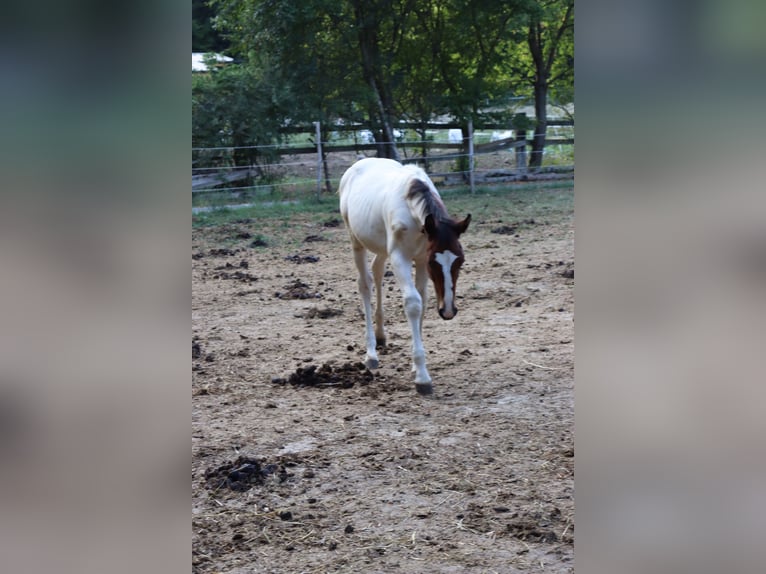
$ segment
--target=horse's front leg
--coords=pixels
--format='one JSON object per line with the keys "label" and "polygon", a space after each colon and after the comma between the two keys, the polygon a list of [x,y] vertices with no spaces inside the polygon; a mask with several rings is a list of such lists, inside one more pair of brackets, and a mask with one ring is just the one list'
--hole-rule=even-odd
{"label": "horse's front leg", "polygon": [[353,243],[353,249],[354,259],[358,272],[358,287],[362,299],[366,325],[366,366],[371,369],[379,367],[379,362],[376,349],[376,337],[373,327],[372,316],[371,297],[373,278],[371,273],[367,264],[366,250],[359,244]]}
{"label": "horse's front leg", "polygon": [[420,294],[422,303],[421,328],[421,336],[422,334],[422,325],[427,311],[428,289],[427,290],[428,283],[427,262],[424,258],[422,261],[416,261],[415,268],[415,284],[419,294]]}
{"label": "horse's front leg", "polygon": [[425,351],[422,340],[423,299],[412,278],[411,260],[399,253],[395,252],[391,256],[392,266],[403,295],[405,311],[410,325],[412,336],[412,348],[413,370],[415,374],[416,390],[422,394],[430,394],[432,390],[432,380],[427,370],[426,365]]}

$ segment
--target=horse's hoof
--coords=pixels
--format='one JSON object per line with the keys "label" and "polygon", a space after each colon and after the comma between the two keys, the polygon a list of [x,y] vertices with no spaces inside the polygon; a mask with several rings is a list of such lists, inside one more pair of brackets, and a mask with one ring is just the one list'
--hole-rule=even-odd
{"label": "horse's hoof", "polygon": [[377,369],[379,366],[379,360],[375,359],[368,358],[365,363],[366,367],[369,369]]}
{"label": "horse's hoof", "polygon": [[433,387],[431,383],[416,383],[415,386],[418,394],[425,395],[429,395],[433,393]]}

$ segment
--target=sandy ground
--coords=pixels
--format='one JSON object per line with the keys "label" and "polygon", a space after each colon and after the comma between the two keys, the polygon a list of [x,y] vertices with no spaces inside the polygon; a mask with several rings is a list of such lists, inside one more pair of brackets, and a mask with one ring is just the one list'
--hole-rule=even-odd
{"label": "sandy ground", "polygon": [[539,191],[562,196],[565,209],[537,209],[528,198],[508,199],[502,212],[476,198],[471,227],[461,239],[467,257],[458,285],[459,316],[449,322],[438,319],[432,290],[423,331],[429,370],[434,380],[434,394],[426,398],[415,393],[410,366],[410,336],[394,277],[384,278],[388,342],[379,369],[371,372],[357,366],[364,358],[363,318],[346,230],[336,216],[293,217],[291,221],[247,220],[193,231],[192,492],[194,573],[339,572],[573,572],[574,509],[573,496],[574,444],[573,345],[574,279],[572,189]]}

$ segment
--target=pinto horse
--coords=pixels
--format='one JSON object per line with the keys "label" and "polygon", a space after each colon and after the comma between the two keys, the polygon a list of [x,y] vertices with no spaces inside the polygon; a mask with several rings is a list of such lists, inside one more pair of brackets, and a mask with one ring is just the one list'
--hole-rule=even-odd
{"label": "pinto horse", "polygon": [[[432,380],[426,368],[425,351],[422,340],[422,322],[425,315],[428,277],[432,280],[437,298],[438,312],[442,319],[449,320],[457,315],[455,288],[464,257],[459,238],[466,230],[471,220],[471,214],[461,221],[450,217],[434,184],[421,168],[382,158],[367,158],[357,162],[344,173],[339,185],[340,211],[350,235],[354,258],[359,277],[358,284],[363,303],[366,323],[366,366],[377,369],[379,363],[375,344],[385,346],[385,335],[381,287],[386,260],[391,259],[393,271],[402,292],[404,307],[412,333],[412,355],[416,389],[420,394],[431,394]],[[371,299],[373,280],[376,294],[375,326],[374,330]],[[367,251],[374,253],[371,272],[367,260]],[[412,275],[412,262],[416,268],[414,282]]]}

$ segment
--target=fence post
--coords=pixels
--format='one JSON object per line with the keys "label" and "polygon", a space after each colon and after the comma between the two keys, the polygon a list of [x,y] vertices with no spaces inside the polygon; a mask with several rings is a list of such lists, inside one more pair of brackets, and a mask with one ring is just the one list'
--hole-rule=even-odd
{"label": "fence post", "polygon": [[321,195],[322,171],[322,151],[321,132],[320,121],[314,122],[315,126],[315,133],[318,157],[317,170],[317,199],[319,199]]}
{"label": "fence post", "polygon": [[515,160],[518,173],[525,174],[527,170],[527,158],[526,145],[527,135],[528,119],[525,113],[520,113],[515,115],[512,121],[512,127],[514,127],[516,144],[515,149]]}
{"label": "fence post", "polygon": [[474,142],[473,123],[472,119],[468,119],[468,143],[469,165],[469,182],[471,194],[475,194],[474,177]]}

